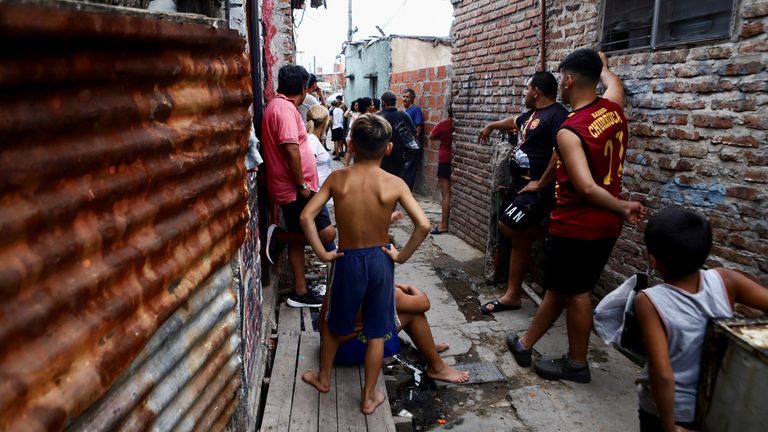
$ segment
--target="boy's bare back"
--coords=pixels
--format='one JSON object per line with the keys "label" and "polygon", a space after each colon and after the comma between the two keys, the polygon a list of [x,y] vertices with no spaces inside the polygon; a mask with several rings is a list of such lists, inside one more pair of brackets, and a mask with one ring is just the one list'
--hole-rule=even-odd
{"label": "boy's bare back", "polygon": [[359,162],[347,168],[335,172],[327,180],[330,194],[334,201],[335,216],[339,235],[339,249],[344,250],[386,245],[390,243],[388,233],[391,215],[400,201],[405,208],[409,201],[418,206],[406,185],[401,179],[388,173],[373,163]]}

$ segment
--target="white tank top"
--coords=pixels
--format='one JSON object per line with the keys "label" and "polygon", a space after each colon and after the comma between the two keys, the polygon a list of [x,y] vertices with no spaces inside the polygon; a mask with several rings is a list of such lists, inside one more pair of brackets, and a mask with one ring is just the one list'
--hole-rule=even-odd
{"label": "white tank top", "polygon": [[[730,303],[722,278],[715,270],[700,271],[700,285],[698,293],[692,294],[668,284],[660,284],[642,291],[648,296],[662,320],[668,339],[669,354],[675,381],[675,422],[694,422],[697,390],[702,349],[708,320],[714,318],[731,318],[733,314]],[[658,414],[650,387],[647,365],[641,373],[638,389],[639,404],[642,409],[653,414]]]}

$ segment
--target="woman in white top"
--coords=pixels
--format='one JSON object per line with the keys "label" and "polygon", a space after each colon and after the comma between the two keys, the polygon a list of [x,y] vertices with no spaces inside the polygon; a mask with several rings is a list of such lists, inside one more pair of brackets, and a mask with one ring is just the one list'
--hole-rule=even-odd
{"label": "woman in white top", "polygon": [[315,156],[317,167],[319,181],[319,185],[322,185],[331,172],[331,157],[320,141],[321,137],[327,129],[328,124],[330,120],[328,110],[321,105],[314,105],[308,110],[306,126],[309,142]]}

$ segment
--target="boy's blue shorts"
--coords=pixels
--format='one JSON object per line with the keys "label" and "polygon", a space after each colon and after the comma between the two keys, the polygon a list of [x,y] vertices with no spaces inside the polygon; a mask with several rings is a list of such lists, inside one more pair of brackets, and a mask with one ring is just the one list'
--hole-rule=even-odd
{"label": "boy's blue shorts", "polygon": [[357,312],[361,311],[363,327],[362,333],[367,339],[382,338],[395,327],[394,320],[395,311],[394,296],[394,262],[378,245],[374,247],[348,250],[343,251],[344,255],[336,259],[335,268],[330,286],[327,317],[328,329],[337,336],[344,336],[354,332]]}

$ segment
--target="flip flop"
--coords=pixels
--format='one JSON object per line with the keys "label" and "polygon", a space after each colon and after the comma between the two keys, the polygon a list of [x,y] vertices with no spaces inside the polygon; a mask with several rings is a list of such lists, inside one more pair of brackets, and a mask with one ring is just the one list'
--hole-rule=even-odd
{"label": "flip flop", "polygon": [[[490,314],[510,310],[517,310],[521,309],[521,305],[507,305],[502,303],[497,299],[483,304],[480,308],[483,314]],[[488,305],[493,305],[493,310],[488,309]]]}
{"label": "flip flop", "polygon": [[430,234],[435,235],[439,235],[447,232],[447,230],[445,231],[440,231],[438,226],[435,226],[430,232]]}

